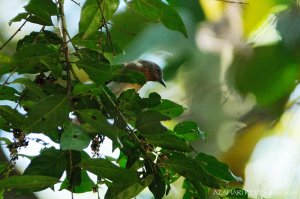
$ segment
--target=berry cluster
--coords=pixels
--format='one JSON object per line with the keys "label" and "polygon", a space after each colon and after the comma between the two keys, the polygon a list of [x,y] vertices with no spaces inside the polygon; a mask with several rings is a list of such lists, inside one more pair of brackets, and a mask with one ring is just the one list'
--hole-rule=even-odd
{"label": "berry cluster", "polygon": [[100,146],[104,141],[105,137],[101,135],[96,135],[92,140],[91,147],[92,152],[93,150],[93,157],[99,157],[100,155]]}
{"label": "berry cluster", "polygon": [[11,161],[10,159],[10,161],[15,163],[15,162],[18,158],[18,152],[19,148],[28,146],[29,141],[27,139],[25,134],[19,129],[13,129],[12,134],[13,132],[14,140],[11,144],[10,144],[7,146],[10,152]]}

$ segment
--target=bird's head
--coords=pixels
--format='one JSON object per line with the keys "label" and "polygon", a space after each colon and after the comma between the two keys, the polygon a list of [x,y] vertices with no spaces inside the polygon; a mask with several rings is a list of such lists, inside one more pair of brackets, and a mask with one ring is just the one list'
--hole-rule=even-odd
{"label": "bird's head", "polygon": [[155,63],[151,61],[143,60],[139,60],[125,64],[125,68],[127,69],[140,71],[141,72],[145,75],[146,81],[154,81],[158,82],[164,86],[166,87],[165,81],[163,79],[163,73],[161,68]]}

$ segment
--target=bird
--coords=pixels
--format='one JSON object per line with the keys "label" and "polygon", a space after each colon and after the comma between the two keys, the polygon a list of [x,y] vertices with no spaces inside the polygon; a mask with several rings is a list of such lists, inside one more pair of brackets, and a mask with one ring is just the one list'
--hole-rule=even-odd
{"label": "bird", "polygon": [[[124,68],[124,70],[131,70],[140,72],[144,74],[146,82],[153,81],[153,82],[157,82],[166,87],[166,84],[163,78],[163,74],[162,70],[159,65],[151,61],[140,59],[142,60],[138,60],[123,64]],[[117,96],[124,91],[128,89],[135,89],[137,92],[142,88],[144,84],[140,84],[124,83],[119,82],[115,83],[116,82],[112,82],[108,84],[108,86],[111,90]]]}
{"label": "bird", "polygon": [[[131,70],[143,73],[145,77],[146,82],[151,81],[157,82],[166,87],[166,83],[163,79],[163,74],[162,70],[159,65],[151,61],[147,60],[140,59],[135,61],[120,64],[121,68],[121,73],[126,71],[127,70]],[[145,83],[143,84],[138,84],[126,83],[122,82],[122,79],[118,80],[116,79],[112,79],[105,82],[106,86],[117,96],[124,91],[128,89],[134,89],[138,92]],[[90,84],[92,81],[89,76],[83,69],[79,68],[75,65],[73,65],[73,70],[76,77],[81,83],[86,84]]]}

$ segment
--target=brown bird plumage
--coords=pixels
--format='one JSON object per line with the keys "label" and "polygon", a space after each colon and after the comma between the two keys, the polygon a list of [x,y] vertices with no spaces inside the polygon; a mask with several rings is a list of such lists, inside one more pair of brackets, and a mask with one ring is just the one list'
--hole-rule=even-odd
{"label": "brown bird plumage", "polygon": [[144,73],[145,77],[146,77],[146,81],[155,81],[161,83],[162,85],[166,87],[165,83],[163,79],[163,74],[161,68],[155,63],[151,61],[143,60],[140,60],[136,61],[128,63],[125,64],[125,69],[136,70],[141,72]]}
{"label": "brown bird plumage", "polygon": [[[161,68],[155,63],[151,61],[143,60],[138,60],[129,63],[125,63],[124,65],[124,69],[127,70],[135,70],[141,72],[145,75],[146,81],[146,82],[151,81],[158,82],[164,86],[166,87],[166,85],[163,79],[163,73]],[[109,86],[116,95],[119,95],[121,92],[131,88],[133,88],[137,91],[144,85],[125,83],[117,83],[110,86]]]}

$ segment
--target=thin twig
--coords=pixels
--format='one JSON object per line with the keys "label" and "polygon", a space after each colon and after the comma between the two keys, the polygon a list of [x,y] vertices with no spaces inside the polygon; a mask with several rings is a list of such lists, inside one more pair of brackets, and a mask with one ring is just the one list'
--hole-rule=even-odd
{"label": "thin twig", "polygon": [[73,3],[80,7],[81,7],[80,3],[76,2],[75,0],[71,0]]}
{"label": "thin twig", "polygon": [[214,1],[219,1],[227,3],[241,4],[246,4],[246,5],[250,3],[246,2],[240,1],[226,0],[216,0]]}
{"label": "thin twig", "polygon": [[73,182],[74,184],[73,179],[74,181],[73,176],[73,163],[72,156],[72,152],[73,151],[69,150],[69,162],[70,160],[69,164],[70,168],[69,167],[70,171],[69,170],[70,174],[70,179],[69,181],[71,182],[69,182],[71,186],[71,198],[74,199],[74,192],[73,194],[74,190],[74,186]]}
{"label": "thin twig", "polygon": [[23,100],[26,95],[28,91],[26,90],[24,90],[21,94],[19,98],[18,102],[15,107],[14,109],[17,110],[17,109],[21,102],[21,100]]}
{"label": "thin twig", "polygon": [[96,185],[97,187],[97,198],[100,199],[100,195],[98,183],[99,182],[98,177],[97,175]]}
{"label": "thin twig", "polygon": [[27,23],[27,18],[23,23],[11,37],[0,47],[0,51],[1,50],[15,37],[20,30],[21,32],[21,30],[26,23]]}
{"label": "thin twig", "polygon": [[68,31],[66,32],[69,40],[67,42],[71,44],[76,52],[81,59],[81,56],[78,50],[78,47],[77,47],[73,44],[72,39]]}
{"label": "thin twig", "polygon": [[9,80],[16,71],[17,67],[9,74],[9,75],[2,85],[2,89],[5,85],[7,85]]}
{"label": "thin twig", "polygon": [[102,21],[107,33],[107,38],[109,41],[111,45],[113,55],[115,56],[116,55],[112,40],[112,38],[108,27],[107,24],[104,14],[104,13],[98,0],[97,0],[98,6],[102,16]]}
{"label": "thin twig", "polygon": [[43,26],[39,32],[39,34],[37,34],[33,41],[33,43],[37,43],[36,42],[38,38],[40,33],[41,33],[45,30],[45,26]]}

